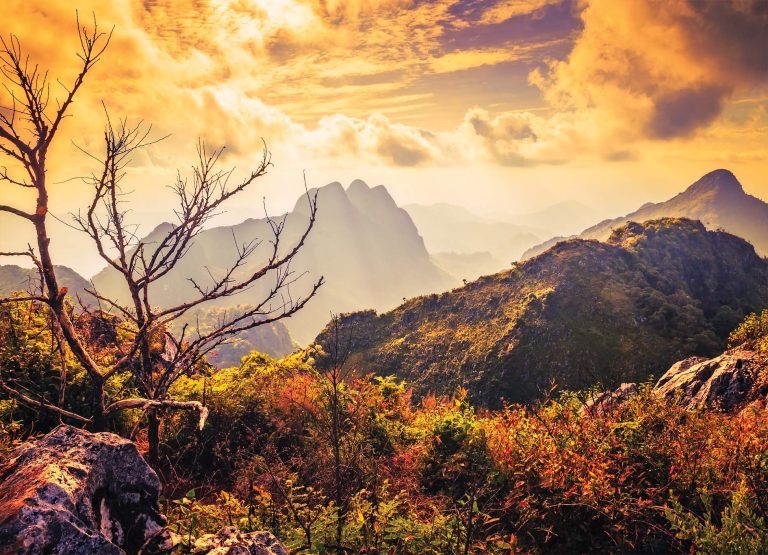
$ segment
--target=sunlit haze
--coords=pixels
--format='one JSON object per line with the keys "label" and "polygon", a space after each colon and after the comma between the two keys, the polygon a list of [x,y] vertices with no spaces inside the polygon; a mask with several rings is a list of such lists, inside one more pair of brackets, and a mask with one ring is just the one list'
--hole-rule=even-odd
{"label": "sunlit haze", "polygon": [[[244,172],[259,157],[264,139],[274,158],[270,173],[215,221],[228,224],[263,215],[262,197],[273,214],[289,210],[303,190],[304,174],[310,187],[362,178],[370,185],[384,184],[400,205],[451,203],[506,221],[562,201],[576,201],[591,208],[596,219],[624,214],[646,202],[667,199],[707,172],[722,167],[732,170],[750,194],[768,199],[768,66],[767,10],[761,2],[710,2],[614,0],[421,1],[407,0],[133,0],[62,2],[4,1],[2,34],[14,33],[36,62],[67,82],[77,70],[76,8],[84,22],[96,17],[101,28],[115,30],[108,51],[86,81],[49,163],[53,214],[62,219],[87,203],[88,188],[75,179],[93,170],[91,161],[75,147],[98,152],[105,118],[102,101],[112,117],[151,123],[153,137],[168,137],[135,157],[126,182],[133,192],[131,216],[145,232],[172,217],[168,183],[190,166],[198,137],[213,146],[227,146],[225,162]],[[53,227],[53,254],[88,277],[104,266],[84,238],[60,224]],[[0,219],[4,250],[18,247],[33,237],[6,213]],[[2,197],[21,200],[7,185]],[[6,91],[0,91],[2,104],[9,104]]]}

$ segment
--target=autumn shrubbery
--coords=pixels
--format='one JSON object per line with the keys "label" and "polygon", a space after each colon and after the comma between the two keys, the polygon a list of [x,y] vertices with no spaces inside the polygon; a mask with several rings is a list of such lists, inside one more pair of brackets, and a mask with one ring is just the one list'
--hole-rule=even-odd
{"label": "autumn shrubbery", "polygon": [[[650,386],[642,387],[639,395],[602,413],[585,414],[580,396],[566,394],[531,407],[513,406],[495,412],[474,411],[461,390],[452,398],[427,397],[413,404],[406,385],[391,378],[358,377],[344,387],[341,443],[341,485],[334,482],[332,449],[323,418],[325,377],[314,369],[311,352],[280,361],[254,355],[239,367],[209,378],[195,378],[180,384],[177,395],[200,398],[202,382],[209,381],[208,402],[213,409],[209,429],[181,438],[170,431],[194,429],[188,426],[166,426],[168,446],[186,444],[190,452],[217,454],[196,472],[185,457],[171,465],[196,475],[219,470],[212,488],[194,488],[195,479],[184,483],[184,488],[194,489],[195,497],[177,502],[176,523],[190,538],[230,522],[248,529],[270,528],[291,547],[319,553],[336,552],[335,528],[343,520],[342,549],[365,553],[468,553],[630,551],[658,552],[700,550],[707,552],[762,552],[768,537],[768,423],[762,403],[754,403],[735,415],[711,411],[690,411],[653,396]],[[190,533],[189,510],[201,515]],[[343,490],[340,507],[333,498],[338,484]]]}
{"label": "autumn shrubbery", "polygon": [[[452,396],[413,398],[407,384],[396,379],[352,374],[336,381],[329,371],[318,370],[322,351],[309,349],[278,360],[254,352],[237,367],[216,371],[203,365],[177,382],[172,392],[175,399],[202,401],[211,411],[206,427],[198,431],[194,416],[178,412],[163,414],[161,472],[166,484],[166,511],[186,550],[203,534],[230,525],[246,530],[270,530],[291,548],[313,553],[357,553],[448,554],[534,552],[649,552],[764,553],[768,547],[768,425],[763,399],[758,398],[735,414],[713,411],[692,411],[655,396],[647,383],[636,396],[598,411],[585,412],[582,394],[559,394],[531,406],[513,405],[494,412],[473,407],[462,389]],[[0,356],[7,375],[55,401],[62,359],[50,355],[51,334],[32,312],[7,313]],[[28,433],[44,432],[51,416],[3,399],[0,417],[0,440],[5,450]],[[768,312],[748,318],[732,335],[732,343],[765,353]],[[89,402],[78,392],[78,368],[67,358],[66,407]],[[131,413],[112,424],[115,430],[128,435],[142,415]],[[114,383],[110,387],[131,387],[130,380]]]}
{"label": "autumn shrubbery", "polygon": [[[36,402],[31,405],[20,402],[4,390],[0,390],[0,430],[5,429],[9,434],[8,441],[17,441],[35,434],[48,432],[61,421],[58,414],[42,408],[39,403],[49,404],[82,415],[92,414],[94,400],[87,375],[65,344],[51,318],[50,313],[43,304],[35,301],[24,301],[0,305],[0,382],[19,391]],[[67,309],[71,315],[77,330],[93,349],[93,356],[98,362],[107,364],[115,360],[119,353],[119,346],[132,332],[130,327],[112,315],[98,311],[77,313],[71,304],[67,304]],[[129,371],[115,373],[105,383],[105,393],[108,401],[136,392],[135,381]],[[139,416],[139,411],[129,411],[116,417],[110,424],[113,430],[127,433]]]}

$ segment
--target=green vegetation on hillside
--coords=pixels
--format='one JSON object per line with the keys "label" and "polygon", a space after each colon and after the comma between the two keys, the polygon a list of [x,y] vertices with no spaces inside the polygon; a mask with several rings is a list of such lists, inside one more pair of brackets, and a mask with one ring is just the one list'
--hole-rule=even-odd
{"label": "green vegetation on hillside", "polygon": [[[555,382],[560,388],[574,390],[601,384],[609,388],[623,381],[642,381],[667,369],[670,364],[691,354],[712,355],[723,349],[730,331],[748,314],[768,304],[768,266],[747,242],[723,232],[707,231],[701,223],[685,219],[666,218],[641,224],[631,223],[615,231],[607,242],[576,240],[564,242],[537,257],[504,272],[481,278],[451,292],[412,299],[390,312],[379,315],[371,311],[343,316],[342,323],[353,336],[351,363],[363,371],[397,375],[412,384],[419,395],[429,392],[448,393],[459,387],[468,388],[471,398],[487,406],[500,406],[502,399],[514,402],[540,397]],[[319,335],[318,343],[327,343],[327,334]]]}

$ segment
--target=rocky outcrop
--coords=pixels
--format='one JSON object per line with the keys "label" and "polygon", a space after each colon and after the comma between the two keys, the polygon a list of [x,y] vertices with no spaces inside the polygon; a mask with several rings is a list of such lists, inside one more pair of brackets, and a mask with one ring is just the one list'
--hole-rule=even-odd
{"label": "rocky outcrop", "polygon": [[592,416],[603,415],[610,412],[616,405],[638,394],[639,388],[636,383],[622,383],[618,388],[612,391],[605,391],[587,400],[582,410],[583,413],[588,414]]}
{"label": "rocky outcrop", "polygon": [[[122,555],[126,554],[155,555],[172,552],[177,543],[175,534],[165,528],[166,520],[159,510],[160,479],[141,456],[132,442],[110,433],[92,433],[62,424],[44,437],[24,444],[12,452],[7,461],[0,464],[0,555]],[[269,532],[242,533],[229,526],[216,534],[203,535],[195,544],[193,552],[217,555],[288,555],[288,550]]]}
{"label": "rocky outcrop", "polygon": [[712,359],[693,357],[674,364],[661,378],[654,387],[654,393],[660,396],[680,403],[689,408],[718,408],[728,411],[736,408],[747,400],[755,382],[755,373],[752,362],[755,356],[754,352],[736,348]]}
{"label": "rocky outcrop", "polygon": [[198,554],[219,555],[289,555],[287,550],[270,532],[254,532],[246,533],[240,532],[234,527],[225,527],[216,534],[208,534],[197,539],[194,545],[193,553]]}
{"label": "rocky outcrop", "polygon": [[110,433],[91,433],[62,424],[46,436],[19,446],[0,467],[0,554],[87,554],[120,555],[126,553],[158,553],[173,547],[168,531],[164,531],[165,519],[159,510],[158,499],[161,485],[157,475],[142,458],[132,442]]}
{"label": "rocky outcrop", "polygon": [[[718,409],[726,411],[737,410],[746,403],[759,397],[760,388],[757,383],[758,366],[755,352],[742,348],[735,348],[711,359],[700,357],[690,357],[676,363],[669,368],[653,387],[652,394],[691,409]],[[592,416],[605,415],[619,404],[638,394],[640,390],[636,383],[623,383],[620,387],[597,394],[585,402],[581,413]]]}

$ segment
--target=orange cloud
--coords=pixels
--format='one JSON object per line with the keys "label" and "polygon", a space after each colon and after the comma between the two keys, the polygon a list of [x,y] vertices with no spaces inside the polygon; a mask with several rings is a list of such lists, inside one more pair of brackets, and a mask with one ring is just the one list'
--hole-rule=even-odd
{"label": "orange cloud", "polygon": [[[531,73],[529,82],[541,91],[543,111],[495,111],[489,106],[454,115],[453,129],[439,132],[403,123],[405,117],[428,114],[436,101],[430,90],[408,88],[425,76],[486,68],[513,61],[540,61],[543,51],[568,37],[527,44],[500,43],[490,46],[445,44],[447,31],[501,23],[520,16],[536,17],[559,0],[509,1],[480,3],[474,21],[461,14],[459,0],[207,0],[159,0],[148,4],[132,0],[82,0],[81,14],[96,13],[103,27],[115,26],[114,41],[104,60],[89,78],[65,130],[80,144],[96,149],[100,136],[102,99],[112,113],[153,122],[158,135],[173,134],[161,147],[166,154],[147,156],[140,164],[181,166],[197,136],[228,147],[232,157],[245,157],[260,149],[262,136],[273,149],[291,151],[293,159],[311,159],[330,166],[338,161],[401,166],[479,163],[518,165],[562,162],[588,155],[622,161],[638,142],[690,137],[718,120],[731,99],[766,84],[767,16],[757,1],[737,0],[708,3],[589,0],[579,5],[583,26],[567,56]],[[58,1],[35,3],[7,0],[6,11],[15,15],[8,28],[19,36],[33,58],[65,80],[77,67],[73,9]],[[69,160],[72,148],[65,143],[58,155]],[[437,120],[434,128],[451,128]]]}
{"label": "orange cloud", "polygon": [[500,23],[517,16],[534,13],[548,6],[560,4],[562,0],[505,0],[495,5],[491,5],[491,7],[484,12],[480,20],[481,23],[490,24]]}
{"label": "orange cloud", "polygon": [[595,117],[621,119],[618,138],[628,140],[640,138],[665,139],[690,135],[715,120],[721,113],[726,102],[735,95],[768,84],[768,57],[763,55],[768,49],[768,10],[757,0],[724,0],[716,2],[670,2],[638,0],[615,2],[608,0],[592,0],[583,3],[582,19],[585,26],[566,60],[551,62],[548,72],[533,72],[530,80],[541,89],[550,105],[560,111],[579,113],[595,112]]}

